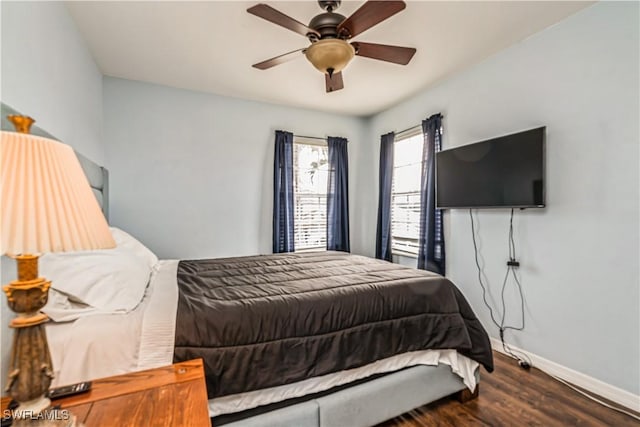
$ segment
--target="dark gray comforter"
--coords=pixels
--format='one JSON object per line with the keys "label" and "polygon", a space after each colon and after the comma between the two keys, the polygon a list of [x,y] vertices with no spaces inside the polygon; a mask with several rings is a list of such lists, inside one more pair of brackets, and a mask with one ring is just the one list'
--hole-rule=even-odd
{"label": "dark gray comforter", "polygon": [[174,360],[178,361],[203,358],[209,398],[291,383],[315,376],[357,367],[404,352],[427,349],[454,349],[484,365],[487,370],[493,371],[492,353],[488,336],[461,293],[449,280],[436,274],[382,261],[340,252],[318,252],[204,260],[181,261],[178,270],[179,295]]}

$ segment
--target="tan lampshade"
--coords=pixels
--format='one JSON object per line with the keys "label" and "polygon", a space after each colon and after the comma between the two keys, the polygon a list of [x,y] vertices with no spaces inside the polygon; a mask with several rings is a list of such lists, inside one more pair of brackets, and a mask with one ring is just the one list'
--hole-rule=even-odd
{"label": "tan lampshade", "polygon": [[2,131],[0,135],[0,168],[1,253],[11,255],[98,249],[116,247],[108,225],[74,152],[69,146],[50,139],[28,134]]}
{"label": "tan lampshade", "polygon": [[338,73],[344,69],[355,55],[355,51],[352,45],[345,41],[340,39],[323,39],[314,43],[306,49],[305,54],[307,58],[312,64],[317,69],[323,73],[327,73],[330,68],[332,73]]}

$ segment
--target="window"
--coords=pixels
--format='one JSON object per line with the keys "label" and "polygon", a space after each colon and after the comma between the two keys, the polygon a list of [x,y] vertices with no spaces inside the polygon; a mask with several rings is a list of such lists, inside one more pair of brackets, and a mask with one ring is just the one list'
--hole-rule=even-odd
{"label": "window", "polygon": [[423,137],[421,129],[417,127],[397,136],[394,145],[394,162],[392,186],[391,217],[392,252],[411,255],[418,255],[420,208],[420,193],[423,145]]}
{"label": "window", "polygon": [[327,191],[328,169],[328,149],[326,142],[299,138],[295,138],[293,148],[294,180],[294,242],[296,250],[326,249],[327,225]]}

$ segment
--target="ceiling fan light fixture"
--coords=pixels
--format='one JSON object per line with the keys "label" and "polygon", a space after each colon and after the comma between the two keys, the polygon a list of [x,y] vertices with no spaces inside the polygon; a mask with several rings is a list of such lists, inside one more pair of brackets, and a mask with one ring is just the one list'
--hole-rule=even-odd
{"label": "ceiling fan light fixture", "polygon": [[315,68],[325,75],[325,84],[327,93],[342,89],[344,85],[342,71],[356,55],[382,61],[403,65],[407,65],[416,52],[415,48],[360,42],[349,43],[348,41],[406,8],[405,0],[368,0],[347,18],[333,11],[340,5],[341,0],[318,0],[319,5],[327,11],[313,17],[308,26],[265,4],[258,4],[249,8],[247,12],[272,23],[304,36],[311,42],[311,46],[277,56],[252,65],[256,69],[265,70],[293,59],[302,51]]}
{"label": "ceiling fan light fixture", "polygon": [[355,50],[352,45],[345,41],[340,39],[324,39],[316,42],[306,49],[305,54],[307,58],[317,70],[323,73],[329,73],[330,69],[331,74],[338,73],[344,69],[355,55]]}

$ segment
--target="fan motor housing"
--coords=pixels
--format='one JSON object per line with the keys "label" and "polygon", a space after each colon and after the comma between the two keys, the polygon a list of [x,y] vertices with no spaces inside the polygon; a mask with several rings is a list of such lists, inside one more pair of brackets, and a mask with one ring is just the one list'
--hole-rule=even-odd
{"label": "fan motor housing", "polygon": [[337,27],[346,17],[340,14],[332,12],[325,12],[314,17],[310,22],[308,26],[316,31],[321,35],[320,39],[331,38],[337,38],[338,34]]}

